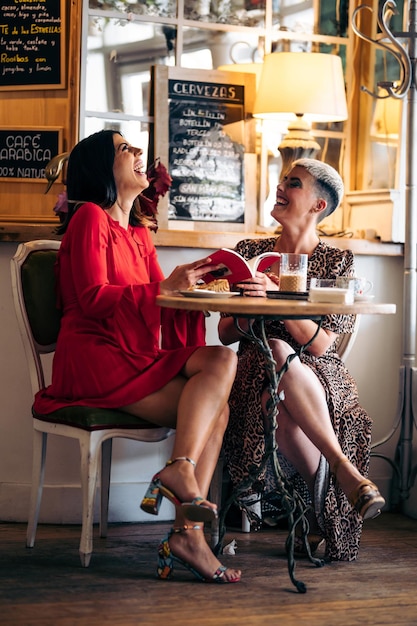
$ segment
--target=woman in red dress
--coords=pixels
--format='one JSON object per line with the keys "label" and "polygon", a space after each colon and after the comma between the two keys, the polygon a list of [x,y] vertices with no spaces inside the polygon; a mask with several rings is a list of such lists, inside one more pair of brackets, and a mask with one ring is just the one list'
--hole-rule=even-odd
{"label": "woman in red dress", "polygon": [[70,154],[67,176],[68,214],[59,231],[64,235],[57,260],[57,280],[58,298],[63,314],[54,360],[51,386],[36,395],[34,410],[45,414],[66,406],[79,405],[121,409],[155,424],[176,429],[172,458],[152,480],[141,506],[147,512],[157,515],[162,495],[175,503],[176,515],[173,529],[160,546],[158,574],[162,579],[170,576],[175,561],[186,567],[203,581],[232,582],[240,581],[240,571],[222,566],[212,552],[204,538],[203,523],[217,517],[216,506],[206,499],[212,475],[218,458],[229,416],[228,399],[236,371],[236,355],[231,349],[221,346],[205,346],[202,313],[160,309],[154,301],[158,294],[172,294],[194,285],[207,271],[209,258],[176,267],[166,279],[162,273],[149,230],[150,222],[141,210],[138,197],[149,185],[141,158],[142,150],[131,146],[119,133],[111,130],[96,133],[78,143]]}

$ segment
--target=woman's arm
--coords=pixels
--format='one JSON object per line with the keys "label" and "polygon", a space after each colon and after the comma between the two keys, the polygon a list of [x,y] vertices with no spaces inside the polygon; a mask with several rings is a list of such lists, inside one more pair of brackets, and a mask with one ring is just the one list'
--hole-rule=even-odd
{"label": "woman's arm", "polygon": [[[218,325],[218,332],[220,341],[224,345],[229,345],[238,342],[242,337],[242,335],[236,327],[234,322],[234,318],[230,316],[226,316],[220,318]],[[242,330],[247,330],[249,320],[246,318],[239,318],[239,324]]]}
{"label": "woman's arm", "polygon": [[[300,346],[308,343],[314,335],[317,330],[317,324],[310,320],[284,320],[283,323],[286,329]],[[223,345],[228,345],[240,341],[242,335],[236,327],[234,322],[233,317],[222,317],[219,322],[218,327],[219,338]],[[316,338],[308,349],[308,352],[317,357],[322,356],[328,349],[336,339],[338,335],[330,330],[320,329]],[[244,331],[248,326],[248,318],[239,318],[239,324]]]}
{"label": "woman's arm", "polygon": [[[303,345],[307,344],[310,341],[317,329],[317,323],[311,320],[284,320],[283,323],[287,331],[295,340],[298,344]],[[316,337],[308,349],[309,353],[316,357],[320,357],[326,352],[336,339],[338,335],[330,330],[322,328],[321,327]]]}

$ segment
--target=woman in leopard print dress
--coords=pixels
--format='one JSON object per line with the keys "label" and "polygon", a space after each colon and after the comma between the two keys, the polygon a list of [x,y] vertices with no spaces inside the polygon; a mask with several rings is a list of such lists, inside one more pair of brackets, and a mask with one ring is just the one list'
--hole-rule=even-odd
{"label": "woman in leopard print dress", "polygon": [[[368,472],[370,452],[371,420],[359,403],[356,384],[336,352],[338,334],[353,332],[354,317],[345,315],[329,315],[324,320],[316,338],[307,350],[291,363],[279,386],[281,394],[276,435],[280,457],[292,482],[302,483],[310,497],[315,514],[310,519],[310,544],[313,549],[321,537],[326,540],[326,559],[354,561],[358,552],[363,519],[376,516],[385,502],[375,485],[365,478]],[[291,171],[277,187],[277,200],[271,215],[283,226],[280,237],[241,241],[235,249],[247,259],[269,250],[309,254],[308,277],[333,278],[343,275],[354,276],[354,259],[351,251],[342,251],[319,240],[316,231],[317,223],[336,209],[343,194],[343,184],[337,172],[328,165],[312,159],[302,159],[295,162]],[[236,487],[248,476],[248,470],[260,465],[265,449],[265,404],[268,396],[264,358],[254,343],[243,337],[236,328],[231,317],[222,314],[219,324],[219,336],[224,345],[239,341],[239,361],[237,374],[230,398],[230,419],[224,442],[225,457],[232,482]],[[278,369],[290,353],[306,343],[313,335],[317,326],[313,320],[266,321],[266,330]],[[244,296],[266,296],[265,292],[275,288],[274,276],[258,272],[255,278],[238,285]],[[265,472],[262,472],[247,495],[265,492]],[[243,329],[247,321],[243,319],[239,321]]]}

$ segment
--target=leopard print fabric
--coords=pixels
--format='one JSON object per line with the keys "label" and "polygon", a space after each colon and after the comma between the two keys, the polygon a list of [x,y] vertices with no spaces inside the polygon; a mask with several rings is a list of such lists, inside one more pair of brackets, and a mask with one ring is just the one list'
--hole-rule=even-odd
{"label": "leopard print fabric", "polygon": [[[265,373],[264,357],[250,340],[244,338],[240,341],[238,352],[239,360],[237,374],[230,397],[230,418],[224,441],[224,454],[232,482],[236,486],[247,477],[249,468],[260,465],[265,449],[264,422],[261,407],[261,395],[267,384]],[[322,357],[315,357],[305,351],[300,359],[315,372],[325,390],[332,424],[344,453],[363,475],[367,475],[369,467],[371,435],[371,420],[359,403],[356,384],[338,355],[334,343]],[[322,497],[325,506],[321,512],[322,528],[326,542],[326,558],[330,560],[352,561],[357,557],[362,527],[361,518],[353,509],[332,476],[325,485]],[[344,251],[320,242],[309,260],[308,277],[327,278],[354,274],[354,258],[351,251]],[[276,241],[275,237],[262,240],[244,240],[237,245],[236,250],[247,259],[273,249]],[[337,333],[353,333],[354,317],[345,315],[330,315],[324,319],[322,326]],[[299,347],[279,321],[266,321],[266,335],[283,339],[295,348]],[[265,472],[262,472],[252,487],[253,492],[262,493],[265,486]],[[298,475],[296,481],[300,481],[307,487]]]}

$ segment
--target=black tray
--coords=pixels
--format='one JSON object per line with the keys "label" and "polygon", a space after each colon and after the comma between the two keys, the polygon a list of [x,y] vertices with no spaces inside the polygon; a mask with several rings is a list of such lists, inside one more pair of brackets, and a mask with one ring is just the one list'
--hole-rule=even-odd
{"label": "black tray", "polygon": [[287,299],[304,300],[308,299],[309,292],[298,292],[278,291],[267,291],[267,297],[273,299]]}

